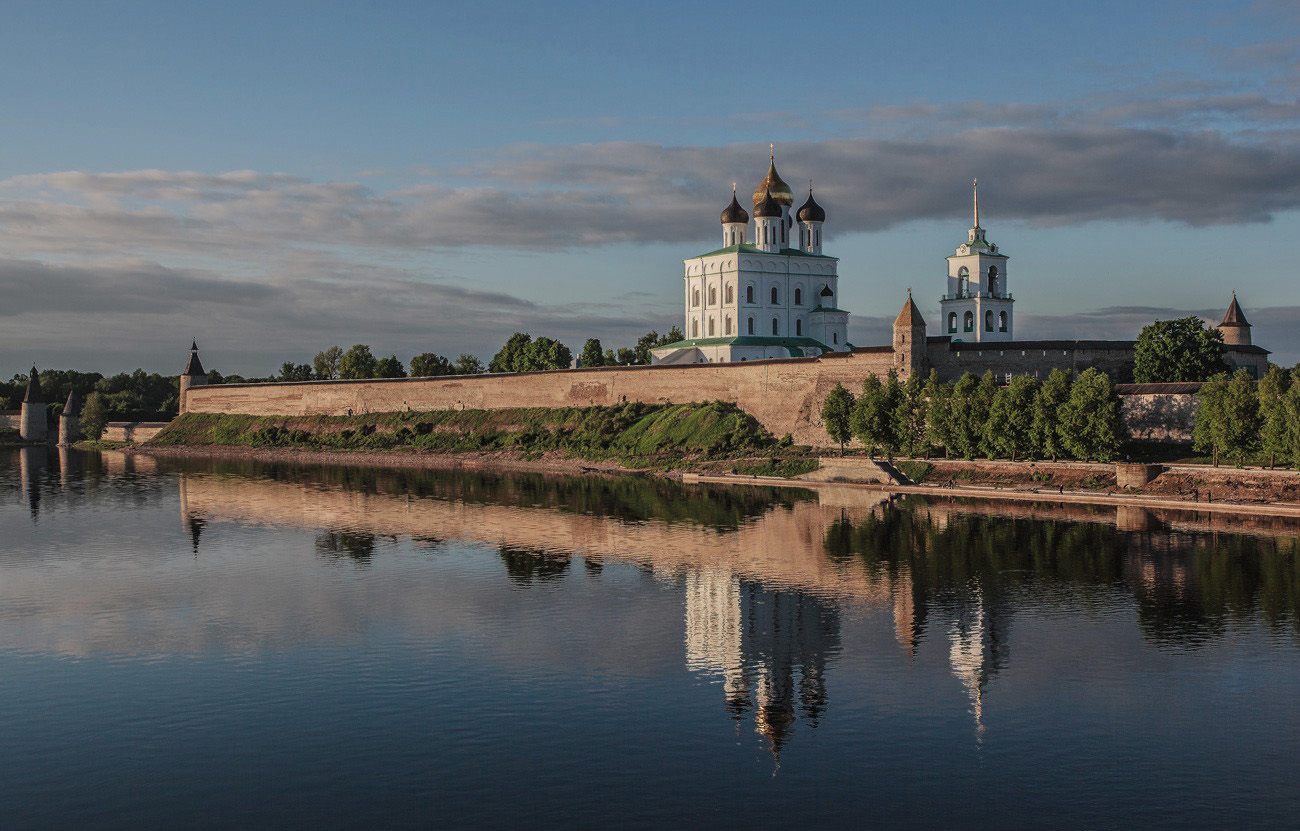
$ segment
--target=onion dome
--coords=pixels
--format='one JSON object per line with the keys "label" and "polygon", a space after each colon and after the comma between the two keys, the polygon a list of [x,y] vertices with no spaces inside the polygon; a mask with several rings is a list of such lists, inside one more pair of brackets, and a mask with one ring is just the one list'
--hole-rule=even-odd
{"label": "onion dome", "polygon": [[736,196],[735,188],[733,185],[733,195],[730,204],[722,211],[720,219],[722,224],[734,224],[738,223],[743,224],[748,223],[749,219],[749,215],[738,202]]}
{"label": "onion dome", "polygon": [[833,297],[834,293],[829,286],[823,286],[823,287],[820,293],[820,297]]}
{"label": "onion dome", "polygon": [[753,204],[757,207],[764,197],[765,192],[770,194],[779,204],[788,207],[793,206],[793,194],[789,186],[778,174],[775,167],[773,154],[770,160],[769,169],[765,178],[756,188],[753,195]]}
{"label": "onion dome", "polygon": [[811,187],[810,188],[807,200],[799,209],[797,215],[798,220],[802,222],[824,222],[826,215],[824,209],[814,200]]}
{"label": "onion dome", "polygon": [[780,218],[782,215],[782,205],[774,196],[770,191],[766,191],[761,199],[755,204],[754,214],[755,218],[763,217],[768,218]]}

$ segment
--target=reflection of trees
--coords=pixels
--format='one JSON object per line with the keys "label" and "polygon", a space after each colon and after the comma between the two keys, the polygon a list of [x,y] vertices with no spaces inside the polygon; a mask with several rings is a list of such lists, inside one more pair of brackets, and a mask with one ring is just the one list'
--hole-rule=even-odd
{"label": "reflection of trees", "polygon": [[499,549],[499,554],[511,579],[526,584],[536,581],[553,580],[563,576],[570,568],[570,558],[566,555],[539,550],[525,549],[502,545]]}
{"label": "reflection of trees", "polygon": [[376,535],[367,532],[351,531],[327,531],[316,536],[315,546],[317,554],[332,558],[350,558],[360,563],[368,563],[373,555],[376,543]]}
{"label": "reflection of trees", "polygon": [[1061,588],[1121,587],[1134,593],[1141,628],[1151,639],[1160,644],[1194,644],[1221,634],[1230,621],[1257,617],[1273,628],[1300,631],[1300,538],[1293,536],[1266,537],[1218,532],[1193,532],[1162,529],[1127,531],[1105,522],[1035,519],[988,515],[907,500],[889,505],[857,522],[842,518],[828,526],[824,541],[827,556],[846,567],[856,564],[869,574],[910,576],[917,607],[952,604],[977,593],[985,604],[990,593],[1002,593],[1048,580],[1054,582],[1053,591],[1037,593],[1037,601],[1091,602],[1083,592],[1062,592]]}

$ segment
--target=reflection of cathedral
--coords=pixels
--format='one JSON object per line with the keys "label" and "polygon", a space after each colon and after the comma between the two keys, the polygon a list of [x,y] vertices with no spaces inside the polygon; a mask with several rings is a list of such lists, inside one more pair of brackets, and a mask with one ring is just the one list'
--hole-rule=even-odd
{"label": "reflection of cathedral", "polygon": [[718,569],[688,573],[686,589],[686,647],[688,667],[696,670],[720,672],[724,676],[727,705],[738,721],[750,708],[754,711],[755,729],[768,740],[771,751],[777,759],[800,714],[815,726],[826,704],[825,673],[828,661],[839,648],[840,621],[838,608],[823,598],[795,590],[769,589],[756,582]]}
{"label": "reflection of cathedral", "polygon": [[964,598],[949,627],[949,658],[952,671],[962,683],[971,701],[971,711],[975,722],[977,735],[982,736],[985,728],[983,721],[983,700],[989,680],[1006,665],[1009,618],[986,593],[977,588],[970,597]]}

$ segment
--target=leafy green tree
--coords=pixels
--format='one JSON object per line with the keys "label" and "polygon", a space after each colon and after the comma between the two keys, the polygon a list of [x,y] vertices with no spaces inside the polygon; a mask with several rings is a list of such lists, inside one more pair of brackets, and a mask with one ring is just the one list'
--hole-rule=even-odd
{"label": "leafy green tree", "polygon": [[633,348],[635,355],[634,363],[637,365],[650,365],[652,358],[650,350],[660,345],[661,340],[659,335],[656,330],[652,330],[639,338]]}
{"label": "leafy green tree", "polygon": [[684,340],[685,336],[681,330],[674,324],[667,334],[662,337],[657,345],[664,346]]}
{"label": "leafy green tree", "polygon": [[1065,449],[1078,459],[1110,462],[1116,457],[1123,438],[1119,399],[1110,377],[1096,368],[1090,368],[1075,378],[1068,401],[1060,408],[1060,438]]}
{"label": "leafy green tree", "polygon": [[1035,455],[1055,461],[1066,452],[1060,436],[1060,409],[1069,399],[1072,382],[1072,372],[1059,368],[1052,370],[1047,379],[1038,390],[1033,403],[1033,414],[1031,432],[1031,444]]}
{"label": "leafy green tree", "polygon": [[932,369],[926,383],[926,439],[928,445],[943,446],[945,459],[950,456],[954,444],[953,385],[940,382],[937,370]]}
{"label": "leafy green tree", "polygon": [[1214,327],[1207,328],[1201,319],[1195,316],[1179,319],[1153,322],[1142,329],[1135,345],[1134,366],[1134,380],[1138,383],[1183,382],[1199,382],[1227,369],[1223,359],[1224,345],[1221,331]]}
{"label": "leafy green tree", "polygon": [[477,356],[467,353],[461,353],[453,364],[453,372],[460,375],[479,374],[483,372],[484,368],[481,361]]}
{"label": "leafy green tree", "polygon": [[1291,384],[1291,380],[1287,372],[1274,364],[1258,385],[1258,392],[1262,422],[1261,443],[1263,451],[1269,454],[1269,467],[1274,467],[1278,456],[1287,457],[1289,450],[1288,432],[1290,428],[1286,403],[1286,394]]}
{"label": "leafy green tree", "polygon": [[975,420],[972,416],[971,409],[975,406],[976,392],[980,381],[974,374],[967,372],[954,383],[950,403],[951,448],[954,453],[970,460],[978,451],[983,429],[983,419]]}
{"label": "leafy green tree", "polygon": [[851,430],[868,451],[869,455],[874,456],[881,447],[892,446],[894,442],[892,431],[892,415],[890,403],[885,384],[875,375],[868,375],[864,382],[862,392],[857,398],[851,419]]}
{"label": "leafy green tree", "polygon": [[984,437],[985,444],[996,455],[1008,456],[1011,461],[1032,453],[1034,448],[1033,436],[1034,404],[1038,391],[1038,383],[1034,378],[1027,376],[1015,376],[1008,385],[997,390],[993,399]]}
{"label": "leafy green tree", "polygon": [[1286,457],[1292,466],[1300,466],[1300,383],[1294,378],[1283,397],[1283,407],[1285,411],[1287,424],[1286,443]]}
{"label": "leafy green tree", "polygon": [[1229,381],[1227,373],[1218,373],[1202,384],[1197,397],[1197,407],[1193,422],[1193,448],[1201,452],[1211,452],[1213,456],[1213,464],[1217,466],[1220,453],[1222,449],[1221,436],[1218,426],[1223,420],[1228,391]]}
{"label": "leafy green tree", "polygon": [[1220,409],[1220,419],[1213,427],[1219,438],[1219,443],[1225,453],[1236,457],[1239,467],[1244,466],[1246,455],[1259,450],[1262,421],[1256,383],[1245,368],[1239,368],[1228,383],[1227,391]]}
{"label": "leafy green tree", "polygon": [[346,351],[339,360],[338,371],[339,377],[343,379],[365,379],[375,377],[376,367],[376,360],[367,344],[356,344]]}
{"label": "leafy green tree", "polygon": [[837,383],[827,396],[821,410],[821,417],[830,438],[840,444],[840,455],[844,456],[844,444],[852,438],[852,429],[851,425],[855,402],[853,394],[841,385]]}
{"label": "leafy green tree", "polygon": [[528,349],[531,345],[532,339],[528,333],[516,332],[510,336],[507,341],[491,360],[487,371],[494,373],[517,372],[526,371]]}
{"label": "leafy green tree", "polygon": [[581,351],[579,358],[579,365],[582,367],[599,367],[604,365],[604,351],[599,340],[595,338],[590,338],[585,343]]}
{"label": "leafy green tree", "polygon": [[893,430],[899,449],[910,456],[914,456],[923,448],[928,449],[926,430],[926,383],[919,374],[913,373],[902,387],[900,397],[893,414]]}
{"label": "leafy green tree", "polygon": [[410,373],[412,377],[433,377],[454,374],[453,364],[445,357],[436,353],[426,352],[412,357],[410,364]]}
{"label": "leafy green tree", "polygon": [[530,345],[528,351],[528,370],[539,370],[568,369],[572,364],[572,356],[570,350],[557,340],[545,337],[537,337]]}
{"label": "leafy green tree", "polygon": [[985,440],[985,432],[990,418],[993,401],[999,387],[991,370],[987,370],[981,378],[975,392],[975,396],[968,414],[970,421],[970,428],[977,436],[978,451],[991,459],[994,453]]}
{"label": "leafy green tree", "polygon": [[395,355],[391,355],[385,358],[378,359],[375,363],[374,373],[373,377],[378,378],[403,378],[408,376],[400,360]]}
{"label": "leafy green tree", "polygon": [[313,369],[317,380],[331,380],[339,377],[339,366],[344,353],[340,347],[332,346],[316,354],[313,360]]}
{"label": "leafy green tree", "polygon": [[900,449],[904,442],[898,430],[900,422],[899,412],[903,406],[904,398],[904,389],[895,369],[890,369],[887,374],[884,389],[884,406],[888,421],[884,444],[885,451],[891,459]]}
{"label": "leafy green tree", "polygon": [[100,392],[96,391],[89,394],[83,404],[80,424],[83,436],[91,440],[98,440],[102,435],[109,418],[109,414],[103,396]]}
{"label": "leafy green tree", "polygon": [[281,381],[288,382],[311,381],[313,376],[313,369],[311,365],[305,364],[295,364],[291,361],[287,361],[282,364],[278,378]]}

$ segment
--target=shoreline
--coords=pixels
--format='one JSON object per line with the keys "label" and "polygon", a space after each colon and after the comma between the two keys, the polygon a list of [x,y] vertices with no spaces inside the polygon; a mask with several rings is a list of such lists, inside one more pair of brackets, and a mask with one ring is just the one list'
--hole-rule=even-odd
{"label": "shoreline", "polygon": [[[614,461],[587,461],[552,452],[538,459],[521,459],[517,450],[455,454],[316,451],[286,448],[252,448],[232,446],[151,447],[139,445],[123,449],[123,453],[176,458],[207,458],[371,467],[542,473],[546,474],[656,477],[689,483],[700,483],[799,488],[817,491],[824,488],[846,488],[901,494],[915,494],[938,498],[953,497],[1160,509],[1300,518],[1300,502],[1269,501],[1195,500],[1168,494],[1123,493],[1068,490],[1062,493],[1055,488],[1010,484],[1006,486],[966,484],[883,484],[848,480],[816,481],[794,478],[675,470],[671,471],[626,467]],[[1280,475],[1282,471],[1243,471],[1212,469],[1195,471],[1200,474],[1220,473],[1223,482],[1235,475]],[[1021,466],[1026,471],[1041,463],[1001,461],[1000,466]],[[1169,469],[1185,473],[1190,466],[1169,465]]]}

